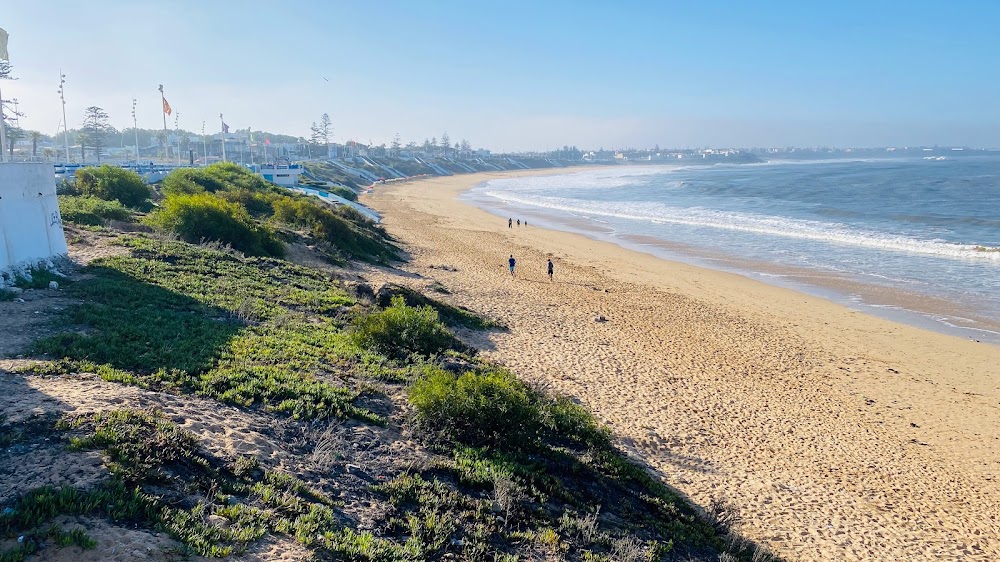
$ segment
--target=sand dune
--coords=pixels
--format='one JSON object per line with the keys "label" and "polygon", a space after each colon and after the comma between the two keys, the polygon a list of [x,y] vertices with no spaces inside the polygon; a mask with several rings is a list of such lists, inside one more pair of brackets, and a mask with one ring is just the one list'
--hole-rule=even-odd
{"label": "sand dune", "polygon": [[[1000,560],[1000,348],[908,327],[858,313],[826,301],[737,276],[669,262],[576,235],[530,227],[507,229],[506,218],[495,217],[459,202],[456,194],[489,175],[431,179],[377,189],[364,201],[384,213],[386,227],[406,245],[414,260],[405,268],[421,277],[402,280],[426,287],[436,280],[452,291],[451,300],[496,317],[511,327],[510,331],[475,337],[491,357],[588,405],[617,432],[625,446],[643,459],[669,483],[701,505],[722,497],[740,506],[746,534],[792,560]],[[509,253],[519,258],[517,280],[505,273]],[[550,283],[543,268],[550,255],[556,264],[555,281]],[[370,277],[391,277],[391,272],[370,270]]]}

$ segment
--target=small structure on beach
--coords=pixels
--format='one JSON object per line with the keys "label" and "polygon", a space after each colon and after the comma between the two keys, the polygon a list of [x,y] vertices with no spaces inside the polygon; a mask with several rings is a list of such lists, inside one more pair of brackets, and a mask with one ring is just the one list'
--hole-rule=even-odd
{"label": "small structure on beach", "polygon": [[12,284],[15,275],[34,267],[51,267],[55,260],[66,255],[67,249],[56,193],[53,165],[49,164],[33,163],[0,163],[0,286]]}
{"label": "small structure on beach", "polygon": [[292,164],[286,160],[280,159],[276,162],[257,165],[250,167],[257,173],[261,175],[264,179],[268,181],[284,187],[293,187],[298,185],[299,181],[299,176],[306,171],[300,164]]}

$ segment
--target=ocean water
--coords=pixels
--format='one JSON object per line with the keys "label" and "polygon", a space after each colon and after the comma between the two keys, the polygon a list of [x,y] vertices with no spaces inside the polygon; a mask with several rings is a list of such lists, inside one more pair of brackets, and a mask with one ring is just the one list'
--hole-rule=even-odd
{"label": "ocean water", "polygon": [[663,257],[734,272],[829,298],[863,310],[921,326],[992,343],[1000,343],[1000,155],[983,155],[937,159],[911,158],[859,160],[775,161],[759,164],[699,166],[626,166],[549,176],[493,179],[471,189],[462,197],[506,220],[510,215],[537,225],[574,231]]}

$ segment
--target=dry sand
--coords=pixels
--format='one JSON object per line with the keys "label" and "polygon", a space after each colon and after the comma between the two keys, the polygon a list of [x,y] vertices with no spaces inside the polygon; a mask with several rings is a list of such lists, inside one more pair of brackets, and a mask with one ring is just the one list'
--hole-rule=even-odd
{"label": "dry sand", "polygon": [[[511,331],[469,336],[491,357],[588,405],[618,433],[625,447],[643,459],[671,485],[702,506],[719,497],[736,503],[744,519],[744,532],[791,560],[1000,560],[1000,348],[886,321],[819,299],[738,276],[665,261],[577,235],[531,227],[508,229],[506,221],[456,200],[461,191],[485,179],[512,173],[430,179],[377,188],[363,200],[384,214],[386,227],[413,255],[404,276],[374,269],[367,274],[426,287],[438,281],[454,293],[446,298],[504,321]],[[505,268],[509,253],[518,259],[518,279],[511,279]],[[547,255],[555,261],[555,283],[544,275]],[[594,322],[599,313],[609,321]]]}

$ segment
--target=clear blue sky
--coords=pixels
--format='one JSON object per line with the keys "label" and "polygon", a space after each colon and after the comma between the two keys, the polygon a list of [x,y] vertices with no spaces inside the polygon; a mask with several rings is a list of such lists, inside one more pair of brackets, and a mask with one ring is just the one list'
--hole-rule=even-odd
{"label": "clear blue sky", "polygon": [[26,127],[52,134],[61,120],[57,91],[59,68],[65,72],[69,126],[80,126],[85,106],[103,106],[117,128],[131,126],[131,98],[138,97],[140,127],[162,127],[157,85],[162,83],[183,129],[217,131],[220,111],[232,128],[264,129],[306,136],[311,122],[327,111],[333,119],[336,140],[390,142],[395,133],[416,142],[448,132],[451,138],[494,149],[545,149],[568,144],[587,148],[633,146],[849,146],[950,144],[1000,148],[1000,1],[753,2],[425,1],[86,0],[10,0],[0,10],[0,26],[10,33],[9,51],[18,81],[2,83],[4,98],[18,97]]}

